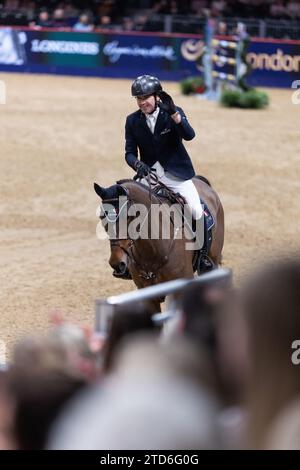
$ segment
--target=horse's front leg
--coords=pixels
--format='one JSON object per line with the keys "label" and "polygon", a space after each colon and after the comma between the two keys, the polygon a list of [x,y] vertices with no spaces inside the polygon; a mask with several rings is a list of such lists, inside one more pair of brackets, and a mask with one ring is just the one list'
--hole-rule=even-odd
{"label": "horse's front leg", "polygon": [[150,300],[146,301],[146,305],[149,310],[149,311],[151,314],[160,313],[161,311],[161,303],[159,299],[152,299],[154,300]]}

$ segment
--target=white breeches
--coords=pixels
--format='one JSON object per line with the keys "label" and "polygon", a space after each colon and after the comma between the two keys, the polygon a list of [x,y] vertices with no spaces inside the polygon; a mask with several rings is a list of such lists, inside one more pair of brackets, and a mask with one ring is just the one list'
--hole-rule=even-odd
{"label": "white breeches", "polygon": [[[156,162],[151,168],[156,170],[156,174],[159,180],[160,181],[175,192],[180,193],[185,199],[192,212],[193,219],[200,219],[203,214],[203,210],[197,190],[192,180],[183,180],[165,171],[159,162]],[[148,185],[147,181],[142,178],[141,183]]]}

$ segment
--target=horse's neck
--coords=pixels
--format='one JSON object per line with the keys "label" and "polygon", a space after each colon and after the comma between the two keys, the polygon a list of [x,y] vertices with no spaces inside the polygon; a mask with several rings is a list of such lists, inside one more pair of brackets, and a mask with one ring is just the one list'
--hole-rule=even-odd
{"label": "horse's neck", "polygon": [[170,251],[170,247],[173,242],[172,240],[150,239],[152,238],[146,239],[141,239],[136,239],[134,245],[136,253],[143,258],[144,263],[151,265],[151,264],[156,263],[162,260],[167,257]]}
{"label": "horse's neck", "polygon": [[148,187],[142,184],[135,181],[129,181],[125,182],[124,186],[129,192],[129,196],[131,201],[135,204],[144,204],[147,208],[151,208],[151,203],[158,203],[159,201],[158,199]]}
{"label": "horse's neck", "polygon": [[[178,229],[175,230],[174,223],[182,231],[182,220],[172,220],[170,219],[163,221],[164,215],[170,214],[160,205],[163,216],[158,218],[156,213],[152,218],[154,207],[150,205],[153,204],[157,207],[162,201],[152,193],[150,196],[148,187],[141,187],[133,182],[126,185],[131,203],[144,205],[145,209],[145,218],[141,222],[143,224],[143,229],[147,229],[148,237],[144,239],[143,235],[134,241],[133,251],[136,258],[142,260],[143,265],[150,269],[154,266],[163,266],[170,259],[170,254],[177,250],[177,253],[181,253],[181,256],[185,256],[182,250],[183,242],[185,235],[183,230],[182,237],[178,237]],[[176,260],[176,263],[183,260]],[[169,205],[167,201],[163,202]],[[168,227],[166,226],[168,221]]]}
{"label": "horse's neck", "polygon": [[[164,238],[162,234],[164,226],[164,222],[160,223],[160,217],[156,217],[153,213],[154,207],[151,205],[154,205],[156,210],[159,204],[160,209],[162,212],[162,218],[168,214],[168,212],[164,212],[164,209],[160,199],[152,192],[150,193],[148,187],[133,181],[129,181],[124,184],[129,193],[129,198],[132,204],[139,204],[143,205],[145,209],[144,214],[145,214],[144,229],[148,229],[149,238],[143,238],[138,240],[138,247],[141,249],[146,249],[149,256],[164,256],[169,250],[169,246],[173,239],[174,235],[174,226],[170,218],[168,221],[170,234],[169,238]],[[166,199],[163,203],[169,205],[168,201]]]}

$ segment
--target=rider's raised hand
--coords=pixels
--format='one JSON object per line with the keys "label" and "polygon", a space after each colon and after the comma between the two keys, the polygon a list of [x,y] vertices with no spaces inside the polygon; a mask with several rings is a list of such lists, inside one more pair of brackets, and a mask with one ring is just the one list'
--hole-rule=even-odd
{"label": "rider's raised hand", "polygon": [[176,107],[171,96],[165,92],[163,91],[161,91],[157,93],[161,101],[158,101],[157,103],[159,107],[170,115],[172,115],[176,113],[177,112]]}
{"label": "rider's raised hand", "polygon": [[135,166],[135,169],[137,173],[137,177],[140,178],[142,178],[146,176],[151,172],[151,168],[148,165],[141,161],[138,161]]}

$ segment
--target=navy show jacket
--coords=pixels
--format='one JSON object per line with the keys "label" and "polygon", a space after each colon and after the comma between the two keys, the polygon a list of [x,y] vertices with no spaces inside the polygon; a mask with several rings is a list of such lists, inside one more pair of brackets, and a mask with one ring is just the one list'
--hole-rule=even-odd
{"label": "navy show jacket", "polygon": [[140,160],[151,166],[157,161],[161,164],[165,171],[183,180],[191,179],[195,174],[191,160],[182,142],[182,138],[187,141],[194,139],[195,133],[193,129],[190,125],[182,109],[176,106],[181,116],[181,122],[177,125],[169,114],[160,108],[153,135],[147,124],[145,114],[139,110],[127,116],[125,128],[125,137],[126,141],[125,148],[125,158],[128,164],[133,168],[137,160],[139,151]]}

